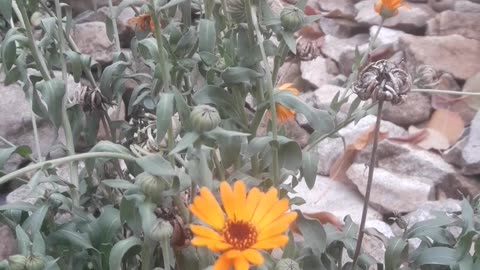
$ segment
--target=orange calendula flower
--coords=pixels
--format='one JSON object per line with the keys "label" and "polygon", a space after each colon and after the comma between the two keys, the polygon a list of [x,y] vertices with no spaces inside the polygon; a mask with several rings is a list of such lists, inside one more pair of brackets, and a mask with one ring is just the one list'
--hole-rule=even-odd
{"label": "orange calendula flower", "polygon": [[380,14],[382,17],[387,18],[392,17],[398,14],[398,9],[401,7],[406,7],[406,4],[403,3],[404,0],[378,0],[378,2],[376,3],[374,8],[376,12]]}
{"label": "orange calendula flower", "polygon": [[153,20],[152,20],[150,15],[148,14],[143,14],[129,19],[128,22],[129,25],[133,27],[135,27],[135,26],[139,29],[143,31],[147,30],[149,28],[151,32],[154,32],[154,25]]}
{"label": "orange calendula flower", "polygon": [[222,253],[214,265],[214,270],[228,270],[232,267],[236,270],[248,270],[250,265],[261,265],[265,261],[259,251],[285,246],[289,238],[284,234],[297,216],[297,212],[288,212],[289,204],[287,199],[277,199],[278,191],[274,187],[265,193],[256,188],[247,192],[244,183],[237,180],[232,187],[224,181],[220,184],[221,207],[209,190],[204,187],[200,189],[200,195],[196,197],[189,208],[191,212],[209,227],[197,225],[191,225],[191,229],[195,237],[190,242],[195,246],[204,246],[213,251]]}
{"label": "orange calendula flower", "polygon": [[[276,114],[277,118],[280,123],[285,123],[287,120],[292,119],[295,117],[295,112],[279,104],[276,104],[275,109],[276,107]],[[278,89],[280,90],[284,90],[289,91],[295,95],[298,95],[299,91],[296,88],[292,87],[293,83],[282,84]]]}

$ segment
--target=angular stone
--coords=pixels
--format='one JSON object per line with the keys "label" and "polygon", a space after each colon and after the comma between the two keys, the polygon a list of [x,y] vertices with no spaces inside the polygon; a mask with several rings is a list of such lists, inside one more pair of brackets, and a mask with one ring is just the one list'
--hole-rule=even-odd
{"label": "angular stone", "polygon": [[[354,188],[349,186],[344,183],[332,180],[326,177],[317,176],[314,187],[310,191],[303,180],[294,189],[306,202],[305,204],[298,206],[294,206],[294,208],[306,213],[313,213],[327,211],[335,215],[342,221],[345,216],[350,215],[355,223],[359,224],[361,217],[363,205],[363,198]],[[381,219],[383,216],[373,209],[369,208],[367,216],[367,220],[372,220]],[[295,196],[295,194],[291,194],[291,196]]]}
{"label": "angular stone", "polygon": [[[376,168],[373,177],[373,183],[370,198],[370,205],[382,214],[397,213],[401,213],[410,212],[416,210],[418,204],[433,199],[434,193],[434,188],[433,184],[429,182],[427,178],[415,177],[410,175],[393,173],[382,168]],[[363,164],[353,164],[347,171],[347,176],[357,187],[360,192],[365,196],[367,183],[368,168]]]}
{"label": "angular stone", "polygon": [[105,23],[101,22],[89,22],[75,25],[74,27],[72,36],[78,47],[81,52],[92,56],[92,58],[101,64],[106,64],[111,63],[113,59],[114,45],[109,39],[107,35]]}
{"label": "angular stone", "polygon": [[335,77],[328,72],[327,60],[322,57],[318,57],[310,61],[305,61],[301,62],[301,66],[302,78],[317,88],[318,88],[325,84],[326,84],[330,81]]}
{"label": "angular stone", "polygon": [[[339,92],[343,93],[345,90],[345,88],[335,85],[327,84],[322,86],[316,90],[311,92],[305,93],[299,96],[301,100],[315,108],[322,109],[327,109],[335,96]],[[353,96],[352,99],[353,101]]]}
{"label": "angular stone", "polygon": [[7,259],[8,257],[17,253],[17,246],[15,237],[13,233],[9,227],[0,223],[0,240],[1,238],[0,245],[0,261]]}
{"label": "angular stone", "polygon": [[320,10],[326,12],[326,16],[330,17],[331,18],[336,18],[351,19],[355,18],[356,12],[354,5],[353,0],[330,0],[328,1],[318,1],[317,4],[318,5]]}
{"label": "angular stone", "polygon": [[409,225],[409,227],[416,223],[430,219],[435,218],[439,212],[448,213],[457,212],[461,211],[461,204],[460,206],[461,201],[452,199],[445,199],[447,200],[434,201],[430,201],[422,203],[418,206],[416,210],[402,217]]}
{"label": "angular stone", "polygon": [[306,92],[309,88],[309,84],[302,78],[300,64],[300,60],[294,60],[285,62],[279,70],[277,78],[277,85],[282,85],[288,83],[292,83],[295,88],[301,92]]}
{"label": "angular stone", "polygon": [[400,47],[404,50],[408,64],[414,66],[418,66],[422,64],[430,65],[439,71],[451,73],[455,78],[465,80],[471,77],[478,72],[480,72],[480,62],[475,56],[480,55],[480,41],[469,39],[457,34],[446,36],[433,37],[431,36],[421,37],[405,34],[400,39]]}
{"label": "angular stone", "polygon": [[[385,251],[386,251],[385,244],[381,240],[374,236],[367,233],[366,232],[362,248],[365,252],[371,256],[381,263],[384,263]],[[368,220],[365,225],[366,231],[374,229],[381,233],[381,234],[387,238],[390,238],[395,236],[393,232],[391,227],[386,223],[380,220]]]}
{"label": "angular stone", "polygon": [[432,109],[431,101],[429,96],[424,95],[420,93],[409,93],[404,104],[394,105],[389,104],[391,103],[386,103],[382,112],[382,119],[386,120],[398,125],[403,126],[408,126],[420,123],[425,121],[429,119]]}
{"label": "angular stone", "polygon": [[[108,5],[108,0],[63,0],[60,2],[64,2],[68,4],[72,9],[73,15],[76,15],[86,11],[90,11]],[[111,4],[115,5],[119,4],[122,0],[113,0]]]}
{"label": "angular stone", "polygon": [[[397,50],[400,36],[404,34],[402,31],[391,29],[384,27],[382,27],[379,33],[375,42],[376,47],[385,46],[392,46],[394,50]],[[378,30],[379,26],[374,25],[370,27],[369,34],[370,32],[370,38],[374,37]]]}
{"label": "angular stone", "polygon": [[480,40],[480,25],[479,14],[462,12],[457,12],[448,10],[438,14],[433,18],[429,20],[427,28],[426,35],[433,36],[444,36],[456,34],[464,36],[464,37],[473,39]]}
{"label": "angular stone", "polygon": [[480,150],[479,152],[480,146],[480,113],[477,113],[471,123],[470,133],[467,140],[465,147],[463,149],[462,154],[463,160],[462,173],[467,175],[471,175],[480,174]]}
{"label": "angular stone", "polygon": [[[368,44],[369,35],[364,34],[359,34],[349,38],[343,39],[330,35],[326,35],[325,38],[324,43],[322,47],[322,51],[324,54],[338,63],[341,64],[340,59],[341,54],[347,50],[354,51],[357,46],[360,47]],[[343,48],[340,51],[339,48]]]}
{"label": "angular stone", "polygon": [[438,12],[442,12],[448,10],[450,10],[454,8],[454,4],[456,0],[428,0],[428,2],[430,6],[434,11]]}
{"label": "angular stone", "polygon": [[460,12],[461,12],[480,13],[480,4],[477,4],[470,1],[456,1],[454,6],[454,10]]}
{"label": "angular stone", "polygon": [[[428,5],[422,4],[410,3],[408,8],[400,8],[397,16],[392,17],[385,21],[384,26],[408,32],[418,32],[425,28],[427,21],[436,14]],[[355,7],[358,11],[355,20],[362,25],[379,25],[382,17],[374,11],[374,6],[377,0],[365,0],[357,3]]]}
{"label": "angular stone", "polygon": [[366,27],[359,25],[355,22],[351,20],[344,19],[334,18],[321,17],[318,22],[322,31],[326,34],[334,36],[340,38],[348,38],[360,33],[364,33]]}

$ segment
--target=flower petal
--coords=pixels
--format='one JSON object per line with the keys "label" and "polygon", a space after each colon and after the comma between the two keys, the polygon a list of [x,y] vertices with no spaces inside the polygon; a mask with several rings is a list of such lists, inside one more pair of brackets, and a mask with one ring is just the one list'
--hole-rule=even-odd
{"label": "flower petal", "polygon": [[233,263],[233,261],[229,259],[224,255],[221,255],[217,260],[214,265],[213,268],[213,270],[230,270],[231,267]]}
{"label": "flower petal", "polygon": [[234,269],[237,270],[248,270],[249,268],[249,264],[247,260],[242,256],[237,256],[233,261],[234,265]]}
{"label": "flower petal", "polygon": [[242,255],[241,251],[234,249],[232,250],[230,250],[224,253],[224,257],[225,256],[230,259],[235,259],[237,257],[242,256]]}
{"label": "flower petal", "polygon": [[223,237],[221,237],[221,235],[214,231],[203,226],[195,225],[191,225],[190,228],[195,235],[198,236],[206,238],[215,239],[213,240],[223,241]]}
{"label": "flower petal", "polygon": [[[217,201],[210,191],[207,188],[203,187],[200,190],[200,194],[205,201],[205,206],[204,206],[209,212],[209,216],[218,220],[223,220],[223,223],[224,223],[225,220],[224,213],[221,208]],[[224,224],[222,224],[222,228],[223,226]]]}
{"label": "flower petal", "polygon": [[249,262],[254,265],[259,265],[263,264],[264,260],[263,256],[256,250],[252,249],[249,249],[242,251],[242,254],[245,259]]}
{"label": "flower petal", "polygon": [[264,195],[259,189],[255,187],[249,191],[246,201],[244,217],[246,221],[250,221],[257,208],[259,203]]}
{"label": "flower petal", "polygon": [[277,196],[278,192],[276,188],[271,188],[265,195],[259,203],[257,208],[254,213],[252,218],[251,221],[252,224],[258,224],[260,220],[264,217],[274,204],[278,201]]}
{"label": "flower petal", "polygon": [[282,199],[273,206],[270,210],[257,224],[257,230],[262,231],[264,227],[269,225],[287,211],[289,207],[289,203],[287,199]]}
{"label": "flower petal", "polygon": [[220,185],[220,193],[222,201],[223,207],[227,216],[228,219],[233,219],[234,217],[234,195],[232,190],[230,186],[227,182],[223,181]]}
{"label": "flower petal", "polygon": [[270,226],[266,226],[263,230],[259,232],[259,234],[257,238],[258,241],[262,241],[269,238],[273,237],[279,234],[283,234],[289,227],[291,223],[295,220],[297,216],[297,212],[290,212],[273,221]]}
{"label": "flower petal", "polygon": [[274,248],[281,247],[285,246],[288,242],[288,237],[285,235],[278,235],[278,236],[260,241],[253,245],[251,248],[254,249],[270,250]]}
{"label": "flower petal", "polygon": [[189,210],[203,222],[214,228],[214,229],[218,231],[222,229],[224,224],[224,219],[220,219],[213,217],[209,216],[208,211],[208,209],[204,208],[204,207],[200,202],[197,206],[196,201],[198,202],[197,198],[195,199],[194,200],[194,204],[189,205]]}
{"label": "flower petal", "polygon": [[244,181],[237,181],[234,183],[233,190],[233,194],[234,198],[233,202],[234,206],[234,215],[237,221],[238,220],[244,220],[246,197],[246,188],[243,182]]}

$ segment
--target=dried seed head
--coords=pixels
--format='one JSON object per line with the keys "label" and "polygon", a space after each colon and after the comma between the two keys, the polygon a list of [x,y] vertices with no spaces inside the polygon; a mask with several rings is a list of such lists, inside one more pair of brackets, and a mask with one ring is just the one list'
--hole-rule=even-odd
{"label": "dried seed head", "polygon": [[415,85],[421,88],[429,88],[434,87],[437,83],[438,85],[440,75],[432,66],[426,65],[421,65],[417,67],[415,74],[414,85]]}
{"label": "dried seed head", "polygon": [[75,102],[81,105],[84,112],[105,111],[112,105],[107,99],[100,91],[98,88],[94,90],[89,87],[82,87],[80,91],[76,92],[75,97]]}
{"label": "dried seed head", "polygon": [[395,105],[403,102],[406,95],[410,90],[412,85],[411,76],[401,68],[395,64],[387,60],[381,60],[370,64],[361,72],[358,79],[353,86],[353,91],[358,95],[361,100],[366,100],[371,99],[375,101],[388,101]]}

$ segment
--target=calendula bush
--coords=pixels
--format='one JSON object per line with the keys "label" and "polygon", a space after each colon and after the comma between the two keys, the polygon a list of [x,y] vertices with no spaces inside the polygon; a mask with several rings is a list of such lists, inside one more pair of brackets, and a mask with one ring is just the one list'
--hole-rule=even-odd
{"label": "calendula bush", "polygon": [[[341,230],[288,210],[291,205],[302,203],[302,197],[289,197],[288,192],[301,180],[313,188],[319,156],[311,148],[322,140],[336,135],[339,129],[373,111],[375,103],[354,99],[343,122],[336,121],[340,107],[349,100],[350,91],[338,94],[328,110],[318,110],[300,101],[291,85],[277,86],[277,74],[287,55],[297,51],[293,31],[320,18],[303,14],[304,0],[277,15],[264,0],[223,0],[123,1],[116,8],[110,4],[110,14],[106,22],[109,37],[116,47],[112,63],[103,69],[90,56],[81,53],[70,36],[72,21],[70,8],[56,0],[52,8],[43,7],[50,16],[41,20],[43,38],[39,41],[34,39],[25,0],[1,1],[1,12],[6,22],[18,20],[17,24],[10,26],[0,47],[5,84],[21,84],[36,116],[49,120],[56,131],[64,129],[67,156],[48,160],[46,156],[34,156],[27,146],[16,146],[0,149],[0,169],[14,152],[32,160],[31,165],[0,177],[0,184],[31,174],[31,189],[35,189],[41,176],[54,187],[34,203],[20,202],[0,206],[0,220],[15,232],[19,253],[0,263],[2,269],[204,269],[214,265],[214,269],[246,269],[250,266],[262,269],[350,269],[358,228],[348,216]],[[476,269],[480,267],[480,245],[471,246],[478,237],[478,198],[462,203],[462,212],[418,223],[406,228],[400,220],[404,234],[389,239],[376,234],[386,245],[385,263],[377,269]],[[136,27],[136,36],[131,43],[132,55],[121,52],[115,21],[121,10],[135,4],[138,15],[129,22]],[[304,115],[314,131],[307,146],[302,150],[298,143],[282,134],[281,123],[294,117],[296,112]],[[135,82],[127,107],[129,122],[111,121],[107,111],[120,105],[127,80]],[[82,77],[88,81],[73,100],[67,96],[65,81],[68,73],[78,82]],[[368,255],[362,253],[355,268],[364,270],[378,263]],[[304,242],[296,242],[291,231],[285,234],[294,218]],[[349,89],[366,58],[358,53],[355,71],[348,81]],[[105,125],[111,138],[107,141],[96,141],[99,125]],[[68,166],[68,182],[56,175],[56,166]],[[268,121],[268,133],[264,136],[257,135],[261,121]],[[408,240],[420,238],[421,244],[414,250],[408,249]],[[91,146],[87,153],[76,153],[78,142]],[[450,227],[461,227],[461,234],[453,236]],[[272,248],[282,248],[282,255],[272,256]],[[173,19],[178,10],[183,16],[179,19]],[[39,147],[37,137],[32,145]]]}

